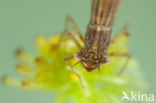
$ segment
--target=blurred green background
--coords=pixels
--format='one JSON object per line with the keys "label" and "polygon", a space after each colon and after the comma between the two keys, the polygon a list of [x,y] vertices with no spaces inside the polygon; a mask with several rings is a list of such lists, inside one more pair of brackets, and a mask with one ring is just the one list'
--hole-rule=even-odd
{"label": "blurred green background", "polygon": [[[15,71],[15,65],[18,63],[14,55],[15,50],[20,47],[29,52],[35,54],[36,50],[35,37],[40,34],[42,34],[47,37],[57,32],[61,32],[64,28],[64,24],[65,16],[68,12],[72,16],[78,25],[83,34],[86,32],[86,27],[89,21],[90,13],[91,0],[0,0],[0,78],[4,75],[8,74],[12,76],[16,76],[17,74]],[[156,45],[155,47],[156,41],[156,33],[155,29],[156,21],[156,12],[155,14],[156,6],[156,0],[122,0],[119,11],[118,11],[117,15],[113,29],[113,35],[126,23],[130,24],[128,31],[130,34],[129,47],[129,51],[132,55],[134,59],[135,58],[139,61],[141,70],[145,79],[150,85],[150,89],[147,90],[151,93],[156,93],[156,74],[155,76],[156,70]],[[50,103],[55,96],[51,95],[50,91],[31,91],[10,87],[4,85],[0,81],[0,103],[44,103]]]}

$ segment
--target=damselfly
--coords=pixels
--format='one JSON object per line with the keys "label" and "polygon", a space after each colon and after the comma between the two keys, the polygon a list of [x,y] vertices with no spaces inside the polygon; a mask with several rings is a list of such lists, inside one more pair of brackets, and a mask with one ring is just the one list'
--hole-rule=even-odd
{"label": "damselfly", "polygon": [[[80,44],[71,32],[66,29],[66,30],[63,34],[67,35],[68,37],[72,39],[79,49],[78,51],[77,51],[73,54],[66,57],[65,58],[65,59],[69,65],[69,59],[76,58],[78,61],[78,63],[81,63],[84,68],[89,72],[97,68],[100,69],[100,65],[103,64],[107,64],[109,61],[109,56],[117,56],[122,57],[120,56],[127,57],[127,59],[124,65],[121,69],[119,73],[119,75],[122,74],[131,56],[129,53],[125,52],[110,52],[108,51],[108,47],[112,44],[116,42],[117,39],[121,37],[121,35],[125,34],[126,31],[128,27],[127,23],[120,31],[119,31],[115,37],[111,39],[111,35],[112,27],[115,15],[119,5],[120,1],[121,0],[92,0],[91,19],[88,25],[86,35],[85,33],[85,37],[83,37],[80,31],[77,26],[74,22],[72,18],[68,15],[66,21],[66,23],[70,22],[73,27],[74,30],[80,39],[84,42],[84,46],[81,46]],[[74,71],[71,66],[70,65],[72,71]]]}

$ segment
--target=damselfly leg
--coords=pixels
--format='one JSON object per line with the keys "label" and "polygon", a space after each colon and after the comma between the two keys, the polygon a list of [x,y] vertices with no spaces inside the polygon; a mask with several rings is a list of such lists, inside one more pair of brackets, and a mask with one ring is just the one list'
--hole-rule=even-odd
{"label": "damselfly leg", "polygon": [[109,56],[115,56],[122,57],[126,57],[127,59],[123,66],[119,72],[118,75],[120,76],[125,70],[131,57],[132,56],[128,53],[124,52],[113,52],[109,53]]}
{"label": "damselfly leg", "polygon": [[111,44],[115,43],[123,34],[124,36],[128,28],[128,24],[124,25],[126,26],[123,26],[122,30],[121,28],[120,30],[112,39],[110,43]]}
{"label": "damselfly leg", "polygon": [[[120,76],[125,70],[127,66],[131,56],[129,53],[123,52],[113,52],[108,55],[112,56],[125,57],[127,57],[127,59],[125,63],[121,69],[118,74]],[[127,24],[124,26],[123,27],[115,36],[111,41],[110,44],[112,44],[116,42],[122,35],[127,35],[125,32],[126,32],[128,28],[128,24]],[[128,36],[126,36],[126,37],[127,37]]]}
{"label": "damselfly leg", "polygon": [[[74,67],[70,65],[69,60],[73,59],[74,57],[74,55],[68,55],[70,56],[66,56],[65,59],[66,62],[69,67],[69,68],[78,78],[82,88],[83,86],[84,88],[82,81],[82,79],[79,73],[78,73],[72,68]],[[77,63],[76,62],[76,64],[77,64]],[[74,64],[74,66],[75,66],[75,65]]]}

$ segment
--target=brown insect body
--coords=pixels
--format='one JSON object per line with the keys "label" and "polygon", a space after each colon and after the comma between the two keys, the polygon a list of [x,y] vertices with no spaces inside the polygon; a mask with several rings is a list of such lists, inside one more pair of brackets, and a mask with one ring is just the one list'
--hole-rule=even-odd
{"label": "brown insect body", "polygon": [[119,0],[97,0],[99,1],[93,0],[92,5],[92,9],[91,20],[88,26],[84,41],[85,43],[84,47],[83,47],[75,53],[75,58],[77,58],[82,64],[85,69],[89,72],[97,68],[99,68],[100,64],[105,64],[109,62],[108,51],[108,49],[110,42],[111,33],[113,20],[115,13],[116,10],[119,3]]}
{"label": "brown insect body", "polygon": [[107,55],[107,49],[109,45],[110,37],[110,31],[104,31],[99,30],[99,31],[95,28],[90,27],[90,26],[89,24],[88,30],[86,34],[85,40],[85,44],[83,48],[81,48],[77,53],[76,51],[76,55],[79,59],[83,65],[86,70],[89,71],[93,70],[99,67],[101,63],[102,64],[107,64],[105,63],[109,62],[109,57]]}

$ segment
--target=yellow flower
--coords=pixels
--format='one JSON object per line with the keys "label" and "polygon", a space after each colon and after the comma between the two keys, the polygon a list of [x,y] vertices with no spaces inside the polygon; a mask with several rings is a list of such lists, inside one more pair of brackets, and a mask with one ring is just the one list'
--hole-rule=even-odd
{"label": "yellow flower", "polygon": [[[71,71],[63,58],[69,54],[73,54],[78,49],[70,39],[68,38],[63,39],[61,43],[58,45],[60,34],[55,34],[57,35],[47,38],[40,36],[37,37],[36,40],[38,47],[37,54],[38,56],[36,57],[20,49],[16,53],[20,63],[16,66],[16,70],[23,75],[23,78],[16,78],[8,76],[3,77],[3,81],[4,83],[12,86],[35,90],[52,90],[57,91],[57,97],[54,103],[64,103],[68,101],[75,103],[121,103],[122,91],[128,92],[131,90],[135,91],[137,88],[142,89],[146,86],[141,78],[137,61],[135,59],[131,59],[129,64],[126,70],[121,77],[117,75],[117,74],[125,62],[125,58],[114,57],[110,57],[110,63],[107,65],[100,66],[101,73],[97,70],[91,71],[93,72],[88,72],[79,64],[74,67],[75,72]],[[109,51],[119,51],[123,52],[127,51],[126,41],[127,42],[126,36],[128,35],[123,35],[117,42],[109,47]],[[69,62],[73,65],[78,61],[74,59]],[[74,73],[76,72],[81,76],[79,77]]]}

